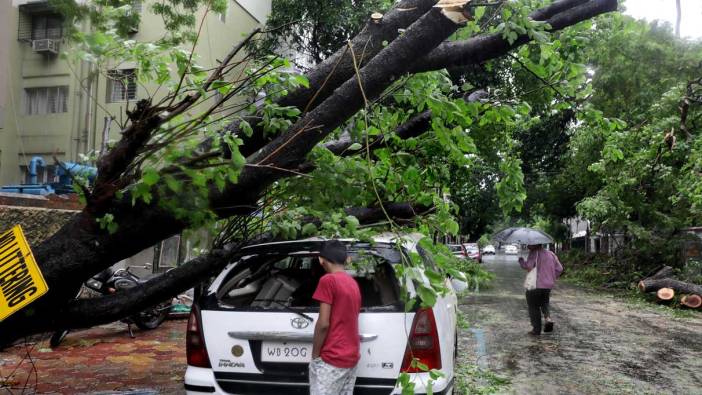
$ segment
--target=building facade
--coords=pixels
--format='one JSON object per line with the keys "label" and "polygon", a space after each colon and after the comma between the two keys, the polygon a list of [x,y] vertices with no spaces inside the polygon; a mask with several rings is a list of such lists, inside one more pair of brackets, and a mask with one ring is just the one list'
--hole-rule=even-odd
{"label": "building facade", "polygon": [[[106,72],[98,73],[89,62],[70,63],[59,55],[71,44],[66,40],[64,19],[52,8],[47,0],[0,0],[0,185],[23,183],[28,182],[28,163],[33,156],[42,156],[48,165],[38,170],[38,183],[54,181],[54,157],[61,161],[79,161],[81,154],[100,150],[105,139],[116,140],[120,137],[118,124],[109,119],[124,117],[124,110],[154,91],[137,83],[133,65],[121,64]],[[215,66],[246,33],[263,24],[271,8],[271,0],[230,0],[226,14],[198,12],[198,24],[203,20],[201,37],[195,49],[199,64],[207,68]],[[154,41],[163,35],[164,29],[162,19],[150,12],[150,4],[158,0],[143,0],[133,9],[141,14],[140,24],[133,32],[131,38],[137,41]],[[85,22],[79,29],[87,31],[91,27]]]}

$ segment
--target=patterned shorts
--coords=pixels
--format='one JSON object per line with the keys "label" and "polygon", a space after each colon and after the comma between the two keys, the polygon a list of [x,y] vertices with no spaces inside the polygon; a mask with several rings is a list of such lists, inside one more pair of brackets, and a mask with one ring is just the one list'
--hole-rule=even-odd
{"label": "patterned shorts", "polygon": [[310,363],[309,368],[310,390],[310,395],[352,395],[356,378],[356,367],[350,368],[339,368],[325,362],[320,358],[315,358]]}

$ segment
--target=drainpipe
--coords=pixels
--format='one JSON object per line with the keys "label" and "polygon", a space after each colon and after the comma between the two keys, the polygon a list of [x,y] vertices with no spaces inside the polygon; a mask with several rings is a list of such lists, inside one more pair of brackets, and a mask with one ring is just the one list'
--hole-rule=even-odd
{"label": "drainpipe", "polygon": [[86,154],[88,150],[89,144],[88,140],[89,136],[90,125],[92,124],[92,101],[95,99],[92,93],[93,85],[93,74],[93,67],[92,63],[88,63],[87,76],[87,86],[85,90],[87,96],[86,99],[86,103],[84,124],[84,128],[81,134],[80,140],[82,144],[82,149],[78,152],[81,153]]}
{"label": "drainpipe", "polygon": [[29,184],[38,184],[37,171],[37,166],[45,167],[46,166],[45,162],[43,158],[39,156],[34,156],[30,161],[28,170],[30,178],[29,179]]}
{"label": "drainpipe", "polygon": [[82,129],[83,112],[86,93],[83,88],[82,83],[84,77],[86,61],[81,60],[79,73],[76,79],[75,84],[77,103],[73,103],[74,115],[74,123],[71,132],[72,143],[76,144],[74,149],[72,144],[71,150],[75,149],[74,152],[68,152],[66,156],[67,160],[77,160],[80,152],[80,136]]}
{"label": "drainpipe", "polygon": [[100,75],[97,69],[96,69],[93,76],[94,80],[92,82],[93,87],[94,91],[93,96],[94,100],[92,102],[93,106],[92,117],[92,126],[91,124],[92,132],[92,151],[96,151],[97,147],[96,143],[97,139],[97,131],[98,105],[98,101],[99,75]]}

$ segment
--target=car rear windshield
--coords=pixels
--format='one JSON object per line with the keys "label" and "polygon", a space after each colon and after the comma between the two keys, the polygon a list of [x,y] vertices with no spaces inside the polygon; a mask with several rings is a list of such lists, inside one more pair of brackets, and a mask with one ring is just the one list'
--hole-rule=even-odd
{"label": "car rear windshield", "polygon": [[459,245],[450,245],[448,246],[450,250],[450,251],[454,253],[458,252],[462,252],[463,250],[463,248]]}
{"label": "car rear windshield", "polygon": [[[324,271],[319,263],[317,255],[304,252],[288,254],[266,254],[244,257],[223,281],[216,294],[220,308],[250,311],[265,310],[284,310],[292,308],[304,311],[318,309],[319,304],[311,298]],[[403,310],[403,305],[399,298],[400,289],[391,264],[383,258],[362,251],[349,253],[353,262],[347,265],[347,273],[353,276],[358,283],[362,298],[362,310],[369,311],[377,310],[386,311]]]}

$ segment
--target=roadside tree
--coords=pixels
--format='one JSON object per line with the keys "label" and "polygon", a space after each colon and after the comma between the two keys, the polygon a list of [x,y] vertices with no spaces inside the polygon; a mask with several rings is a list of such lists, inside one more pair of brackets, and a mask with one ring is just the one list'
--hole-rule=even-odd
{"label": "roadside tree", "polygon": [[[486,5],[472,6],[466,1],[405,0],[398,3],[378,21],[370,21],[361,32],[303,76],[283,71],[290,64],[274,56],[255,60],[241,53],[243,47],[258,36],[256,31],[236,46],[215,70],[202,70],[183,46],[197,41],[197,22],[181,16],[196,3],[218,10],[223,3],[171,0],[154,6],[174,24],[169,37],[158,43],[134,43],[121,37],[108,16],[124,14],[120,1],[105,1],[99,13],[106,27],[78,37],[76,57],[98,63],[104,58],[117,58],[135,63],[140,78],[154,80],[169,90],[167,97],[142,100],[129,110],[119,139],[95,159],[99,174],[92,186],[77,180],[76,185],[85,200],[85,208],[52,237],[32,249],[50,288],[47,295],[0,323],[4,341],[59,328],[83,327],[113,321],[193,286],[226,265],[243,245],[265,237],[296,237],[316,233],[365,237],[378,229],[458,232],[454,206],[445,199],[450,179],[450,166],[468,166],[482,158],[499,158],[500,178],[495,187],[503,210],[519,209],[525,197],[522,174],[511,131],[532,121],[529,105],[521,100],[507,103],[464,100],[471,88],[456,86],[446,68],[485,63],[518,49],[515,55],[524,63],[555,45],[582,46],[586,41],[561,43],[558,39],[561,30],[617,8],[616,0],[560,0],[534,10],[532,1],[497,2],[500,24],[479,23],[486,14]],[[127,293],[85,300],[72,299],[84,280],[114,263],[179,232],[207,225],[222,230],[212,248],[195,259]],[[413,259],[409,274],[429,270]],[[572,79],[581,80],[583,67],[573,67]],[[474,124],[485,126],[492,134],[472,132]],[[429,304],[436,289],[419,295]],[[178,69],[174,79],[167,65],[173,62]],[[576,93],[578,82],[564,86]]]}

